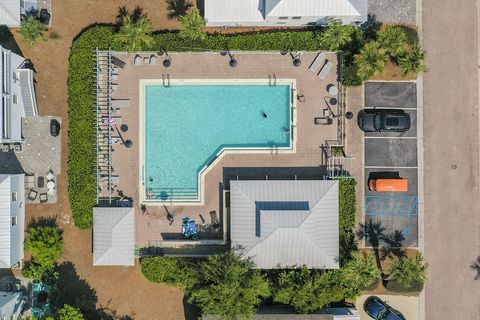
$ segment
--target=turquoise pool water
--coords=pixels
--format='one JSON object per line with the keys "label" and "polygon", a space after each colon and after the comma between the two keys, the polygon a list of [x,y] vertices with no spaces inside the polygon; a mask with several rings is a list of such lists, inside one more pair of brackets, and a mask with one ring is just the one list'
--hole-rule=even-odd
{"label": "turquoise pool water", "polygon": [[148,197],[177,200],[196,198],[198,194],[198,173],[215,159],[218,152],[223,148],[247,147],[268,148],[272,146],[283,147],[290,147],[290,86],[286,85],[271,86],[265,85],[172,85],[168,87],[157,85],[147,85],[145,89],[146,104],[145,143],[145,181]]}

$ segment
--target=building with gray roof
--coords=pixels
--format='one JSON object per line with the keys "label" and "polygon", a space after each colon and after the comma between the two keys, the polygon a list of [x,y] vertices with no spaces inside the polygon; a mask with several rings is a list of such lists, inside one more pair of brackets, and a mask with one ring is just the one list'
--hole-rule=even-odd
{"label": "building with gray roof", "polygon": [[253,258],[257,268],[266,269],[306,265],[308,268],[329,269],[339,269],[339,224],[338,181],[326,180],[301,180],[279,181],[267,180],[265,181],[230,181],[230,213],[232,246],[241,248],[243,256]]}

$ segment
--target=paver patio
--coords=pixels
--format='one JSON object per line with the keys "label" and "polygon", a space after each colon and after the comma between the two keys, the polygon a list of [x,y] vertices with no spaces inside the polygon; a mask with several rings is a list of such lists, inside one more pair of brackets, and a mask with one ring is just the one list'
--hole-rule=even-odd
{"label": "paver patio", "polygon": [[[224,178],[223,168],[243,168],[248,171],[249,167],[257,168],[272,167],[319,167],[325,164],[321,146],[327,140],[337,140],[337,126],[335,120],[332,125],[314,125],[314,118],[323,116],[323,109],[328,108],[324,98],[329,98],[326,88],[328,84],[337,84],[337,76],[334,68],[325,80],[321,80],[307,69],[317,53],[303,53],[301,57],[302,63],[301,67],[293,67],[290,55],[284,56],[278,53],[234,53],[239,65],[235,68],[228,67],[228,58],[219,53],[169,53],[172,59],[172,66],[168,68],[161,66],[162,56],[158,65],[133,65],[134,54],[115,53],[116,57],[127,63],[118,73],[118,89],[114,94],[114,99],[130,99],[132,106],[121,108],[122,124],[128,124],[128,130],[122,136],[133,141],[133,146],[129,148],[114,144],[113,167],[119,178],[117,189],[133,199],[137,212],[136,217],[136,242],[139,247],[149,246],[169,238],[181,238],[181,217],[187,216],[201,224],[199,213],[206,219],[206,228],[211,231],[209,213],[215,210],[223,223],[223,210],[221,188]],[[139,206],[139,126],[138,119],[139,79],[162,79],[162,74],[172,79],[265,79],[265,85],[269,75],[276,75],[277,79],[296,79],[297,92],[304,95],[306,101],[297,103],[297,133],[296,152],[292,154],[227,154],[205,176],[205,187],[204,204],[192,206],[188,205],[177,206],[173,203],[165,202],[165,206],[147,206],[147,214],[142,215]],[[223,236],[224,228],[216,232],[209,232],[206,237],[219,239]],[[171,226],[167,219],[166,208],[175,214],[175,219]],[[330,52],[327,58],[336,62],[336,54]],[[331,106],[333,113],[338,114],[336,106]]]}

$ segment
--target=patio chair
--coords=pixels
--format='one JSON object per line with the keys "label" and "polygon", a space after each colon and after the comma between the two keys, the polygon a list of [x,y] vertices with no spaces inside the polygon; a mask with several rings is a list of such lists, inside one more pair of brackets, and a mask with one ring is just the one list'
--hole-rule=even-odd
{"label": "patio chair", "polygon": [[309,68],[310,71],[314,73],[317,73],[319,68],[325,63],[326,56],[324,52],[320,52],[315,58],[311,64]]}
{"label": "patio chair", "polygon": [[149,62],[149,64],[153,65],[157,65],[158,64],[158,60],[156,56],[152,54],[150,57]]}
{"label": "patio chair", "polygon": [[142,65],[143,63],[143,59],[137,54],[134,59],[134,65]]}
{"label": "patio chair", "polygon": [[54,195],[56,191],[56,188],[50,188],[52,189],[48,189],[47,194],[50,195]]}
{"label": "patio chair", "polygon": [[324,80],[329,73],[333,66],[333,64],[332,62],[327,60],[327,61],[323,66],[318,75],[319,78],[323,80]]}
{"label": "patio chair", "polygon": [[39,199],[40,203],[47,203],[48,201],[48,197],[47,193],[42,193],[39,195]]}
{"label": "patio chair", "polygon": [[29,193],[27,197],[28,200],[35,201],[37,197],[38,193],[38,192],[33,189],[32,188],[29,192]]}
{"label": "patio chair", "polygon": [[49,180],[53,180],[54,176],[53,170],[51,168],[47,173],[46,177],[48,181]]}
{"label": "patio chair", "polygon": [[216,211],[211,211],[210,214],[211,223],[214,228],[215,229],[221,228],[220,227],[220,222],[217,215]]}
{"label": "patio chair", "polygon": [[24,181],[26,190],[27,189],[33,189],[35,186],[34,182],[35,180],[35,176],[33,175],[25,175],[25,179]]}
{"label": "patio chair", "polygon": [[333,122],[334,121],[330,118],[322,117],[317,117],[314,119],[314,123],[317,125],[331,125]]}

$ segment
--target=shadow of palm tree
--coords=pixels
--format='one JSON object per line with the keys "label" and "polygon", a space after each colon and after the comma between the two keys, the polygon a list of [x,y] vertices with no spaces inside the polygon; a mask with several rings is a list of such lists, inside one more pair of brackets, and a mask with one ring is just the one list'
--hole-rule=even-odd
{"label": "shadow of palm tree", "polygon": [[66,261],[57,266],[56,270],[58,274],[58,278],[54,282],[51,303],[54,308],[60,308],[65,304],[66,304],[79,308],[84,315],[86,319],[97,320],[107,320],[122,319],[126,320],[133,319],[131,316],[126,315],[118,316],[115,311],[108,308],[108,306],[97,308],[96,303],[97,305],[98,300],[96,292],[88,283],[85,279],[80,278],[76,271],[75,265],[72,262]]}
{"label": "shadow of palm tree", "polygon": [[168,13],[167,16],[170,19],[178,19],[182,16],[186,15],[189,9],[193,7],[193,3],[187,0],[166,0]]}
{"label": "shadow of palm tree", "polygon": [[47,227],[45,226],[52,227],[58,227],[57,217],[56,216],[54,217],[43,217],[35,218],[31,219],[27,226],[27,229],[41,227]]}
{"label": "shadow of palm tree", "polygon": [[480,256],[478,256],[475,261],[470,265],[471,269],[475,271],[474,281],[475,280],[479,280],[480,278]]}
{"label": "shadow of palm tree", "polygon": [[116,23],[117,25],[121,25],[124,17],[127,16],[132,16],[132,19],[134,23],[138,21],[141,17],[145,16],[147,16],[143,14],[143,10],[140,6],[136,6],[133,11],[131,11],[124,5],[120,7],[119,7],[117,16],[116,17]]}
{"label": "shadow of palm tree", "polygon": [[396,258],[406,257],[406,253],[402,246],[402,242],[406,239],[403,234],[400,230],[396,230],[392,233],[384,236],[382,240],[387,244],[381,247],[381,259],[384,260],[388,258],[398,257]]}
{"label": "shadow of palm tree", "polygon": [[377,266],[381,273],[382,279],[385,279],[386,275],[384,274],[381,262],[381,257],[379,247],[380,247],[380,243],[384,240],[386,236],[384,232],[385,228],[381,225],[381,221],[376,221],[370,220],[365,224],[359,223],[359,228],[356,232],[356,235],[359,240],[365,240],[369,242],[373,249],[376,261]]}

